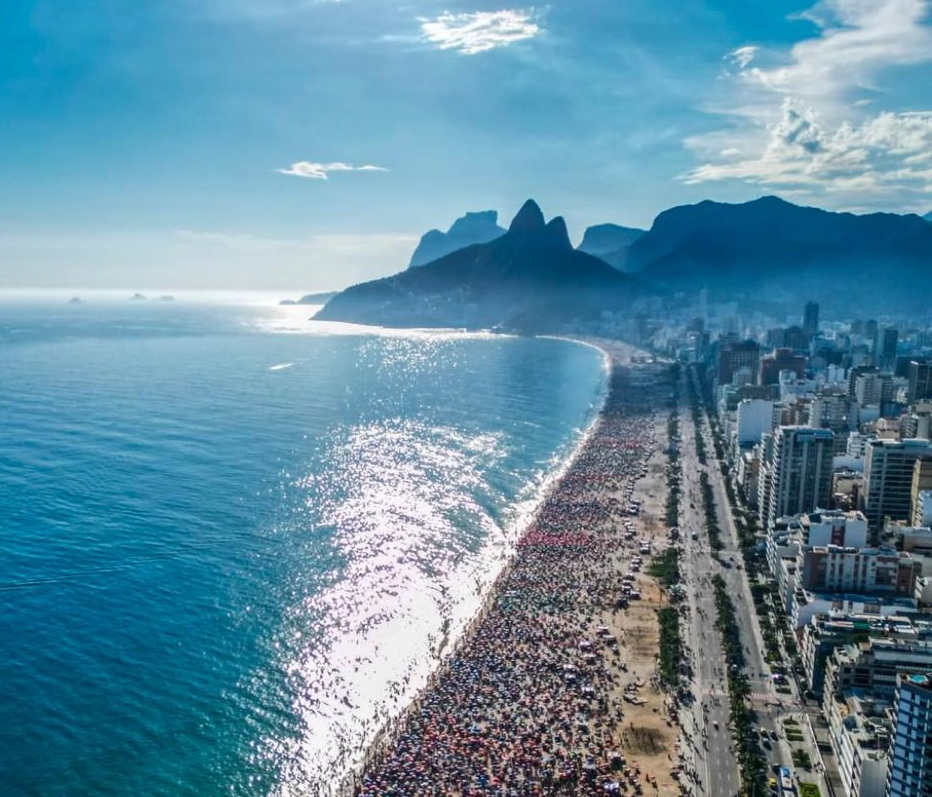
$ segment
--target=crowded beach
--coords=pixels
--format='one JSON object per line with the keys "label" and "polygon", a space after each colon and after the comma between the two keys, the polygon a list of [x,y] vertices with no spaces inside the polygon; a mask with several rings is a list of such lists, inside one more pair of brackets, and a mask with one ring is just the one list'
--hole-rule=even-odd
{"label": "crowded beach", "polygon": [[674,701],[660,689],[657,671],[658,633],[656,610],[666,598],[657,583],[643,572],[648,560],[669,543],[662,516],[665,496],[663,437],[669,383],[661,377],[663,366],[630,365],[630,350],[618,343],[604,346],[611,361],[608,395],[589,437],[563,478],[555,485],[519,541],[512,561],[495,582],[483,610],[415,703],[382,737],[348,791],[358,797],[448,797],[482,795],[525,797],[554,794],[594,795],[635,794],[680,795],[694,776],[689,763],[678,758],[679,719]]}

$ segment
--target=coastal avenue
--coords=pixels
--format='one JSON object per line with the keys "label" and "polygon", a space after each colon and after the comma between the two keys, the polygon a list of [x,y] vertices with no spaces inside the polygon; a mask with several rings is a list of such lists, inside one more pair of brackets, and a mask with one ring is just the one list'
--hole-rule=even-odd
{"label": "coastal avenue", "polygon": [[[747,664],[746,669],[756,699],[768,707],[777,703],[765,661],[764,649],[745,573],[736,566],[740,561],[738,538],[716,461],[710,453],[711,468],[699,463],[695,442],[695,428],[689,408],[685,380],[689,376],[686,370],[681,390],[680,413],[682,472],[682,504],[686,542],[684,569],[690,599],[690,616],[686,631],[695,655],[696,689],[701,709],[695,714],[698,724],[694,750],[705,771],[705,793],[711,795],[727,795],[739,793],[741,784],[729,724],[729,701],[726,670],[719,632],[715,626],[716,610],[711,580],[717,574],[723,578],[734,603]],[[705,528],[700,479],[703,470],[707,473],[713,488],[718,519],[724,547],[715,559]],[[761,727],[770,732],[778,731],[773,716],[761,716]],[[700,433],[704,436],[707,451],[714,451],[704,423]],[[692,532],[698,532],[698,540],[692,540]],[[702,745],[697,741],[705,734]]]}
{"label": "coastal avenue", "polygon": [[[680,454],[682,466],[681,525],[685,532],[684,553],[682,560],[682,573],[686,583],[689,605],[688,622],[684,624],[687,646],[692,652],[695,703],[691,728],[684,727],[685,754],[693,758],[700,776],[699,792],[714,797],[739,793],[741,782],[730,736],[727,683],[724,656],[715,622],[716,610],[711,578],[722,569],[713,559],[703,522],[699,476],[701,470],[696,453],[694,427],[688,404],[685,377],[680,390]],[[691,539],[695,532],[698,539]]]}
{"label": "coastal avenue", "polygon": [[[695,428],[688,402],[686,379],[695,377],[690,369],[685,369],[680,394],[680,446],[682,467],[681,524],[685,531],[684,575],[688,586],[690,617],[685,629],[690,648],[694,651],[696,693],[702,707],[694,717],[698,721],[692,753],[697,756],[699,772],[706,772],[700,790],[710,797],[740,793],[740,780],[729,724],[729,703],[725,665],[718,631],[715,627],[716,611],[711,579],[716,574],[723,578],[733,603],[746,662],[745,671],[751,685],[751,701],[756,711],[759,729],[776,743],[765,745],[772,765],[786,765],[793,759],[780,722],[783,718],[800,716],[806,710],[796,688],[782,696],[777,694],[766,661],[766,651],[745,572],[740,565],[742,558],[737,531],[707,422],[701,428],[709,465],[699,464],[695,441]],[[705,527],[700,478],[702,472],[707,472],[712,488],[723,547],[714,558]],[[833,794],[822,773],[812,772],[805,779],[818,783],[822,794]],[[769,786],[761,783],[756,794],[769,794]],[[698,742],[706,732],[707,747]],[[699,384],[694,384],[697,395],[701,394]],[[698,540],[692,540],[692,532],[697,532]]]}

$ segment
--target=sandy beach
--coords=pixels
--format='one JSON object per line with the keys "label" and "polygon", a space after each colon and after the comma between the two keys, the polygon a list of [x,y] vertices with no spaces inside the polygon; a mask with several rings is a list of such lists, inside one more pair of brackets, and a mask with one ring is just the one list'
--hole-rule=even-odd
{"label": "sandy beach", "polygon": [[346,791],[360,797],[434,795],[532,795],[679,794],[677,749],[678,725],[670,697],[659,689],[657,675],[658,635],[657,610],[666,599],[656,581],[644,573],[649,560],[670,543],[664,522],[667,397],[671,388],[662,375],[665,366],[631,363],[633,349],[615,342],[596,342],[610,357],[609,389],[602,411],[579,455],[551,491],[518,544],[515,556],[496,581],[481,613],[417,700],[370,751],[366,768]]}

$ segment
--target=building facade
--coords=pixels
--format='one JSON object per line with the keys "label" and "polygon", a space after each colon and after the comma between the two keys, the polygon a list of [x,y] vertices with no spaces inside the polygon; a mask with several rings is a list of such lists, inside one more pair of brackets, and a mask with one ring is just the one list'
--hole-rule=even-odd
{"label": "building facade", "polygon": [[909,673],[899,675],[894,705],[894,732],[891,748],[886,797],[932,797],[932,679],[926,674]]}
{"label": "building facade", "polygon": [[883,527],[885,518],[889,517],[895,520],[909,520],[911,516],[911,494],[914,465],[917,459],[932,455],[932,442],[920,439],[908,439],[903,441],[885,440],[872,440],[868,445],[865,461],[864,488],[861,499],[861,507],[875,536]]}
{"label": "building facade", "polygon": [[914,461],[910,492],[911,520],[913,526],[928,526],[932,521],[932,457],[920,457]]}
{"label": "building facade", "polygon": [[821,592],[849,592],[863,595],[880,596],[888,595],[911,596],[915,593],[916,583],[921,574],[922,564],[906,553],[899,552],[892,548],[845,548],[834,545],[813,547],[804,546],[798,551],[796,571],[799,575],[799,584],[806,590]]}
{"label": "building facade", "polygon": [[767,528],[771,527],[777,518],[810,512],[821,506],[828,506],[831,495],[832,483],[834,434],[829,430],[797,426],[782,426],[777,428],[773,436],[773,453],[767,475],[770,480],[767,511]]}
{"label": "building facade", "polygon": [[908,377],[907,398],[911,403],[924,399],[932,399],[932,361],[916,359],[910,361],[908,368]]}

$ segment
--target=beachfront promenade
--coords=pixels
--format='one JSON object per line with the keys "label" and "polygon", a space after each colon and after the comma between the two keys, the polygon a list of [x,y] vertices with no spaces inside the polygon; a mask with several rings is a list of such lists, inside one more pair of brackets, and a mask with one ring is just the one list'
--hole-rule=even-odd
{"label": "beachfront promenade", "polygon": [[[668,544],[667,528],[662,524],[666,487],[664,472],[665,427],[671,386],[665,365],[630,363],[631,350],[620,344],[607,344],[612,363],[607,401],[587,443],[519,541],[515,558],[497,580],[481,615],[414,705],[375,750],[352,791],[361,797],[439,795],[538,795],[689,794],[696,775],[690,762],[677,759],[678,718],[671,699],[657,687],[658,609],[665,598],[655,581],[641,573],[641,563]],[[631,599],[622,599],[623,577],[631,586]]]}

